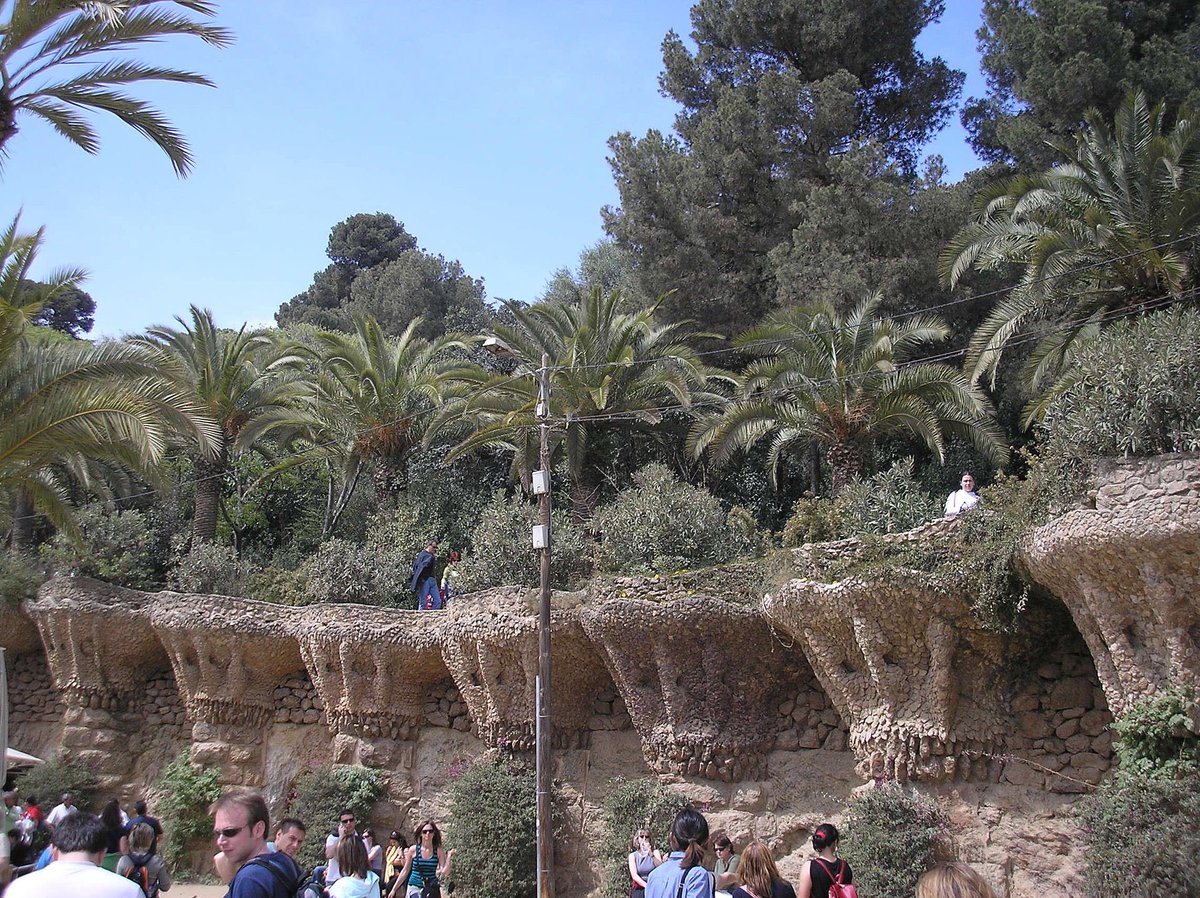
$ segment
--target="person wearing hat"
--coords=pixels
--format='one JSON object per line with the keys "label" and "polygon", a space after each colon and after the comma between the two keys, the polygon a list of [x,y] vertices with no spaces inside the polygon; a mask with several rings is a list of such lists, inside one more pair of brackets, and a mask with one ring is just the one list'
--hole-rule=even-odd
{"label": "person wearing hat", "polygon": [[414,559],[412,579],[409,588],[415,592],[417,599],[417,610],[436,610],[442,608],[442,602],[436,574],[436,559],[438,544],[436,540],[428,539],[424,548]]}

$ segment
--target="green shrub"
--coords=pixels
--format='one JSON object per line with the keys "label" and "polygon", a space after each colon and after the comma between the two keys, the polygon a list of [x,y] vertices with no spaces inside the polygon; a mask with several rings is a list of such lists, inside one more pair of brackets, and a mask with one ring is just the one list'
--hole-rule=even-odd
{"label": "green shrub", "polygon": [[469,766],[452,784],[449,791],[450,835],[456,848],[454,879],[464,892],[474,898],[532,898],[536,892],[536,775],[533,767],[509,758],[481,758]]}
{"label": "green shrub", "polygon": [[166,862],[174,868],[187,859],[189,849],[194,843],[211,841],[211,823],[207,808],[220,796],[219,770],[215,768],[198,770],[190,763],[190,751],[186,749],[165,769],[155,788],[163,797],[158,803],[157,809],[162,819],[164,835],[160,842],[160,849]]}
{"label": "green shrub", "polygon": [[60,531],[40,548],[41,557],[58,573],[76,572],[87,576],[135,589],[146,589],[163,581],[165,561],[146,516],[137,510],[110,511],[103,504],[95,503],[78,510],[75,516],[80,536],[76,541]]}
{"label": "green shrub", "polygon": [[604,834],[599,857],[603,878],[601,886],[601,898],[624,898],[628,895],[629,879],[627,858],[631,839],[638,829],[644,826],[650,831],[653,845],[662,850],[668,850],[668,835],[675,816],[687,802],[678,794],[665,789],[655,778],[628,780],[618,778],[609,783],[601,808]]}
{"label": "green shrub", "polygon": [[1110,456],[1143,456],[1200,449],[1200,309],[1178,307],[1160,313],[1120,322],[1106,329],[1071,362],[1071,371],[1051,394],[1042,427],[1049,440],[1066,453],[1082,458]]}
{"label": "green shrub", "polygon": [[324,836],[335,826],[340,811],[349,807],[360,820],[369,820],[376,801],[383,795],[385,785],[382,773],[377,769],[347,765],[333,765],[318,768],[298,777],[293,786],[293,797],[288,806],[287,816],[293,816],[306,822],[310,832],[297,859],[304,867],[309,868],[324,861]]}
{"label": "green shrub", "polygon": [[782,534],[783,545],[788,547],[859,536],[888,534],[909,530],[939,516],[941,512],[941,502],[924,491],[914,474],[914,461],[910,456],[893,463],[888,469],[865,478],[852,481],[836,499],[805,497],[797,501]]}
{"label": "green shrub", "polygon": [[634,486],[597,511],[595,522],[602,535],[598,558],[601,570],[626,574],[663,573],[718,564],[747,553],[755,543],[743,527],[729,528],[727,514],[717,499],[705,490],[679,481],[665,464],[650,464],[634,474]]}
{"label": "green shrub", "polygon": [[68,761],[57,755],[38,766],[29,769],[17,776],[16,783],[22,795],[36,797],[46,813],[59,802],[62,795],[68,792],[73,794],[76,806],[85,810],[91,810],[98,788],[97,775],[89,768],[81,763]]}
{"label": "green shrub", "polygon": [[305,583],[304,590],[310,602],[355,603],[375,605],[393,604],[398,589],[408,583],[398,584],[364,547],[340,538],[333,538],[322,543],[315,553],[302,563],[299,572]]}
{"label": "green shrub", "polygon": [[1123,774],[1174,780],[1193,773],[1200,769],[1200,713],[1195,690],[1173,685],[1151,700],[1136,704],[1118,719],[1113,726],[1119,737],[1113,746]]}
{"label": "green shrub", "polygon": [[[539,551],[532,547],[531,527],[538,522],[538,508],[520,496],[509,499],[497,492],[483,511],[479,522],[472,533],[472,548],[462,561],[462,579],[464,591],[503,585],[536,586],[540,579]],[[559,589],[575,585],[589,573],[590,544],[579,528],[573,523],[569,510],[555,509],[552,514],[551,585]]]}
{"label": "green shrub", "polygon": [[45,576],[34,565],[29,557],[8,549],[0,550],[0,608],[9,607],[17,607],[21,601],[35,597],[38,587],[45,581]]}
{"label": "green shrub", "polygon": [[912,898],[918,877],[933,865],[938,844],[947,834],[948,821],[933,801],[913,791],[907,791],[893,782],[861,793],[850,805],[840,843],[840,852],[854,870],[855,883],[862,894],[878,898]]}
{"label": "green shrub", "polygon": [[252,598],[281,605],[298,606],[309,604],[313,601],[306,589],[307,581],[302,571],[292,571],[275,567],[268,567],[251,573],[246,590]]}
{"label": "green shrub", "polygon": [[169,575],[168,584],[171,589],[185,593],[239,596],[246,594],[252,568],[249,564],[240,560],[235,550],[230,547],[212,543],[200,543],[192,546],[187,553],[179,555]]}
{"label": "green shrub", "polygon": [[907,531],[941,515],[942,503],[925,492],[914,477],[914,460],[910,457],[896,462],[887,469],[864,479],[857,479],[847,486],[839,497],[843,535],[884,534]]}
{"label": "green shrub", "polygon": [[1102,785],[1098,793],[1083,800],[1080,813],[1086,844],[1085,858],[1088,893],[1095,898],[1142,898],[1149,895],[1200,895],[1200,772],[1194,771],[1178,780],[1142,776],[1122,771]]}

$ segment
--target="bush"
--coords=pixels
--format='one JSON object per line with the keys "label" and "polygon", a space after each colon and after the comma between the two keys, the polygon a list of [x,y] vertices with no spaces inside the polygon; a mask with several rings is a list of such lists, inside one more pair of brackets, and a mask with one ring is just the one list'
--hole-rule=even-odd
{"label": "bush", "polygon": [[194,544],[186,554],[179,555],[169,575],[168,584],[171,589],[186,593],[240,596],[245,594],[252,567],[239,559],[236,551],[229,547],[213,543]]}
{"label": "bush", "polygon": [[302,563],[299,572],[305,583],[304,590],[309,602],[356,603],[375,605],[393,604],[399,585],[364,547],[339,538],[334,538],[323,542],[316,552]]}
{"label": "bush", "polygon": [[937,498],[927,494],[914,476],[914,460],[910,457],[894,462],[888,469],[865,478],[852,481],[835,500],[807,496],[797,501],[782,534],[783,546],[788,547],[859,536],[878,535],[907,531],[940,515],[942,505]]}
{"label": "bush", "polygon": [[33,598],[45,577],[33,564],[30,558],[20,553],[5,549],[0,551],[0,609],[7,607],[17,607],[21,601]]}
{"label": "bush", "polygon": [[1177,779],[1200,771],[1200,711],[1194,690],[1173,685],[1150,701],[1135,704],[1113,724],[1119,737],[1113,746],[1123,774],[1164,779]]}
{"label": "bush", "polygon": [[324,844],[326,835],[335,825],[340,811],[349,807],[360,820],[369,820],[375,804],[384,792],[383,774],[378,770],[359,766],[333,765],[318,768],[298,777],[293,786],[294,797],[290,800],[286,815],[303,820],[309,827],[309,834],[297,859],[306,869],[324,861]]}
{"label": "bush", "polygon": [[1200,449],[1200,309],[1175,308],[1157,314],[1123,321],[1106,329],[1072,361],[1070,372],[1051,393],[1042,427],[1049,440],[1065,452],[1083,458],[1110,456],[1141,456]]}
{"label": "bush", "polygon": [[454,870],[456,883],[473,898],[532,898],[536,892],[536,775],[533,767],[511,759],[482,758],[467,768],[449,789],[451,834],[456,850]]}
{"label": "bush", "polygon": [[91,810],[98,788],[98,778],[91,769],[80,763],[67,761],[56,755],[42,764],[27,770],[17,777],[16,784],[23,796],[36,796],[45,813],[58,803],[63,794],[69,792],[73,794],[76,806],[85,810]]}
{"label": "bush", "polygon": [[898,461],[885,470],[864,479],[857,479],[847,486],[840,497],[843,535],[884,534],[907,531],[941,515],[942,503],[925,492],[914,476],[914,459],[909,457]]}
{"label": "bush", "polygon": [[650,831],[654,847],[667,851],[670,828],[676,814],[687,802],[676,793],[667,790],[655,779],[627,780],[618,777],[610,783],[602,805],[604,838],[598,854],[602,873],[601,898],[627,898],[629,884],[628,859],[630,840],[637,830],[644,825]]}
{"label": "bush", "polygon": [[250,598],[281,605],[298,606],[310,604],[313,600],[307,592],[307,579],[301,571],[291,571],[275,567],[269,567],[251,573],[247,587]]}
{"label": "bush", "polygon": [[163,582],[166,559],[162,555],[145,515],[136,510],[110,512],[104,504],[94,503],[77,511],[76,520],[79,530],[79,540],[73,540],[60,530],[40,548],[41,557],[58,573],[72,572],[135,589],[146,589]]}
{"label": "bush", "polygon": [[728,526],[728,516],[717,499],[705,490],[679,481],[665,464],[650,464],[634,475],[634,486],[597,511],[596,524],[602,535],[598,558],[600,569],[626,574],[663,573],[718,564],[747,553],[755,545],[744,526],[735,529]]}
{"label": "bush", "polygon": [[[538,509],[522,497],[507,499],[499,491],[483,510],[481,518],[472,535],[472,551],[462,561],[462,578],[464,591],[503,585],[536,586],[540,579],[539,551],[533,548],[530,536],[532,526],[538,522]],[[571,519],[569,511],[556,509],[552,515],[551,585],[557,588],[567,588],[576,584],[589,573],[590,546],[588,540]]]}
{"label": "bush", "polygon": [[1200,895],[1200,772],[1193,771],[1180,780],[1138,776],[1123,771],[1100,787],[1099,793],[1082,801],[1081,816],[1086,842],[1085,860],[1089,894],[1095,898],[1141,898],[1148,895]]}
{"label": "bush", "polygon": [[853,868],[855,883],[862,894],[880,898],[912,898],[918,877],[933,865],[938,842],[947,834],[948,821],[933,801],[892,783],[861,793],[850,805],[841,839],[840,853]]}
{"label": "bush", "polygon": [[174,868],[187,858],[190,846],[197,842],[209,842],[211,838],[211,822],[207,809],[219,796],[221,791],[218,782],[219,770],[215,768],[198,770],[190,763],[190,751],[185,749],[164,771],[155,788],[163,795],[157,807],[162,819],[164,836],[160,841],[160,849],[167,863]]}

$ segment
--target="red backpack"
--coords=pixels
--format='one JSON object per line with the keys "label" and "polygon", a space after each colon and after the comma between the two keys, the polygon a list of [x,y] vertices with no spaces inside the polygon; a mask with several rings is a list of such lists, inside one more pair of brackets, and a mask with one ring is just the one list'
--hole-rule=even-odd
{"label": "red backpack", "polygon": [[843,883],[842,880],[846,867],[844,862],[839,861],[838,868],[838,874],[835,876],[833,871],[825,860],[821,858],[814,858],[822,867],[832,882],[828,891],[829,898],[859,898],[855,885],[848,883]]}

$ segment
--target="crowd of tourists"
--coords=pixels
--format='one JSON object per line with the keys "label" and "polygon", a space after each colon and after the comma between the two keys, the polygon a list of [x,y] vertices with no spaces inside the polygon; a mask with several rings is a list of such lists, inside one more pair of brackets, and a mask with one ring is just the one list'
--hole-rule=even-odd
{"label": "crowd of tourists", "polygon": [[[714,859],[708,863],[709,825],[701,812],[686,806],[675,817],[669,835],[669,852],[663,853],[653,846],[650,833],[645,827],[636,831],[631,841],[629,858],[630,898],[858,898],[851,865],[838,856],[839,832],[833,823],[822,823],[812,835],[813,856],[806,861],[795,884],[782,877],[770,850],[758,840],[748,844],[740,854],[735,852],[730,838],[722,835],[713,841]],[[917,884],[916,898],[996,898],[983,876],[966,864],[940,864],[923,874]]]}

